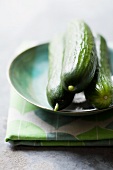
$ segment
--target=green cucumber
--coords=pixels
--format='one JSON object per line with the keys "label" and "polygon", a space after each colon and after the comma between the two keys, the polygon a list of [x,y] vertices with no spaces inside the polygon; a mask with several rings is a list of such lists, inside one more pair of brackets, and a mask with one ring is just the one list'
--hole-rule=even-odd
{"label": "green cucumber", "polygon": [[49,47],[49,63],[48,78],[48,82],[46,90],[47,98],[49,103],[54,110],[55,111],[57,111],[63,109],[69,105],[72,101],[74,97],[74,94],[72,94],[67,91],[62,87],[61,78],[60,79],[61,74],[62,62],[64,47],[64,43],[63,36],[57,36],[50,42]]}
{"label": "green cucumber", "polygon": [[86,99],[90,101],[96,108],[101,109],[107,108],[112,104],[113,94],[113,89],[112,85],[111,72],[109,62],[109,54],[107,44],[105,39],[101,35],[97,35],[97,37],[95,39],[97,51],[98,60],[98,64],[95,75],[92,81],[88,87],[86,88],[85,93]]}
{"label": "green cucumber", "polygon": [[85,22],[81,21],[75,21],[75,20],[70,23],[65,35],[65,44],[63,61],[62,70],[61,76],[62,82],[63,87],[68,91],[76,92],[80,92],[84,90],[91,81],[94,76],[95,70],[96,70],[97,60],[95,44],[93,35],[90,28],[89,27]]}

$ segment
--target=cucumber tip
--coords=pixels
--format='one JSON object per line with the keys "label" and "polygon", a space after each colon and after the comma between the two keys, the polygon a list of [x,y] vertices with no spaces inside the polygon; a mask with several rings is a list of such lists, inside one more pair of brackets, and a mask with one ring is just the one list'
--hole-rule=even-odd
{"label": "cucumber tip", "polygon": [[105,97],[104,95],[104,99],[107,100],[108,98],[107,94]]}
{"label": "cucumber tip", "polygon": [[57,102],[54,108],[54,111],[58,111],[59,107],[59,104]]}
{"label": "cucumber tip", "polygon": [[68,90],[71,91],[75,91],[75,87],[71,85],[69,87],[68,85]]}

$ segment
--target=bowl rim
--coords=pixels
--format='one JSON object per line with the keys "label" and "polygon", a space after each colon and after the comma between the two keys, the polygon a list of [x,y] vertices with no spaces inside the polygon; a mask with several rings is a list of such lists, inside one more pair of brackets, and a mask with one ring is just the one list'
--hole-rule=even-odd
{"label": "bowl rim", "polygon": [[[37,43],[32,45],[24,50],[23,50],[20,52],[15,54],[13,58],[11,58],[7,67],[7,73],[6,71],[7,79],[12,89],[13,88],[16,92],[16,93],[24,99],[31,104],[32,104],[38,107],[47,111],[56,113],[69,116],[69,115],[72,116],[72,115],[75,116],[84,116],[91,115],[105,111],[109,110],[113,108],[113,105],[109,106],[108,108],[102,109],[96,109],[98,108],[91,109],[87,109],[80,111],[82,110],[78,111],[80,110],[74,111],[65,111],[67,110],[54,111],[51,109],[45,107],[41,105],[31,101],[24,96],[24,95],[20,93],[14,85],[11,79],[10,70],[11,72],[11,67],[16,59],[20,57],[20,55],[21,55],[29,50],[30,50],[39,46],[46,45],[50,43],[48,42],[39,42],[41,43]],[[113,49],[113,42],[108,42],[108,47],[109,49]]]}

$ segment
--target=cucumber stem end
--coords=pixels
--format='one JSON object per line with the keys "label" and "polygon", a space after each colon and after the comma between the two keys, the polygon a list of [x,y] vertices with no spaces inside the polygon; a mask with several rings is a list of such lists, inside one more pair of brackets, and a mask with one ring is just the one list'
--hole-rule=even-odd
{"label": "cucumber stem end", "polygon": [[57,102],[54,108],[54,111],[58,111],[59,107],[59,104]]}
{"label": "cucumber stem end", "polygon": [[70,91],[74,91],[75,89],[75,87],[71,85],[69,86],[68,87],[69,92]]}

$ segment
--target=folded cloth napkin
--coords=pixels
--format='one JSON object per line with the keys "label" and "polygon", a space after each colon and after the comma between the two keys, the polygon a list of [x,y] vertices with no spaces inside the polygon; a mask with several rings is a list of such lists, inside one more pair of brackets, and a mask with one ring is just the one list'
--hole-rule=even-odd
{"label": "folded cloth napkin", "polygon": [[113,145],[113,109],[93,115],[89,116],[76,117],[70,116],[65,116],[59,115],[55,113],[51,113],[47,111],[41,109],[31,104],[17,94],[17,93],[14,89],[12,90],[11,91],[11,98],[10,103],[9,114],[7,123],[6,142],[9,142],[14,145],[20,145],[43,146],[109,146]]}

